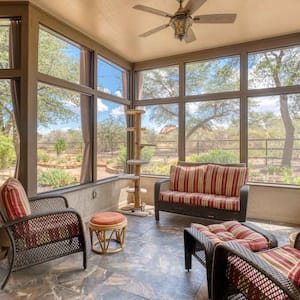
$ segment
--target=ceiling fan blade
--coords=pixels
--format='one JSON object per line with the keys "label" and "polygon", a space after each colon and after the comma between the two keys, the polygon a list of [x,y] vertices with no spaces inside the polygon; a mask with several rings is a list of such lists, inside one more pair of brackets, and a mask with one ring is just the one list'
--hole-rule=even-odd
{"label": "ceiling fan blade", "polygon": [[235,20],[237,15],[235,14],[211,14],[207,15],[203,15],[195,16],[192,20],[196,23],[234,23]]}
{"label": "ceiling fan blade", "polygon": [[134,6],[133,7],[133,8],[139,10],[154,14],[166,17],[170,17],[170,18],[174,15],[172,15],[168,13],[157,9],[142,5],[136,5]]}
{"label": "ceiling fan blade", "polygon": [[184,8],[186,10],[188,10],[190,14],[192,14],[202,6],[207,0],[189,0],[189,1]]}
{"label": "ceiling fan blade", "polygon": [[159,26],[148,31],[138,36],[142,37],[146,37],[166,28],[170,26],[169,24],[166,24]]}
{"label": "ceiling fan blade", "polygon": [[185,36],[184,37],[185,42],[188,43],[192,42],[196,40],[196,36],[195,36],[194,32],[191,27],[190,27],[187,32]]}

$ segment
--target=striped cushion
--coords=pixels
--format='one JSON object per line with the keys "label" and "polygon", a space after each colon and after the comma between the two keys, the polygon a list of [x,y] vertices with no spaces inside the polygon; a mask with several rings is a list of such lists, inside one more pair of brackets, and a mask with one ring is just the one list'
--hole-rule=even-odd
{"label": "striped cushion", "polygon": [[5,215],[8,220],[12,220],[24,217],[31,214],[31,212],[28,198],[22,185],[17,179],[13,178],[8,178],[1,188],[1,206]]}
{"label": "striped cushion", "polygon": [[203,166],[190,167],[176,166],[171,166],[170,171],[170,190],[174,191],[185,192],[192,192],[198,193],[196,192],[203,193],[204,191],[204,177],[207,166],[205,165]]}
{"label": "striped cushion", "polygon": [[266,238],[262,235],[252,230],[236,221],[229,221],[219,224],[214,224],[206,226],[201,224],[193,223],[192,222],[191,227],[194,227],[207,236],[214,245],[217,245],[224,242],[232,241],[237,242],[242,245],[253,251],[259,251],[268,248],[268,242]]}
{"label": "striped cushion", "polygon": [[208,165],[205,177],[204,192],[208,194],[213,194],[229,196],[239,196],[241,186],[245,184],[247,180],[247,176],[248,172],[246,167],[226,167],[218,165]]}
{"label": "striped cushion", "polygon": [[240,201],[239,197],[228,197],[220,195],[215,195],[199,193],[190,193],[173,191],[167,190],[169,191],[164,191],[160,192],[159,200],[172,203],[180,203],[199,206],[215,208],[234,211],[240,211]]}
{"label": "striped cushion", "polygon": [[300,286],[300,261],[298,261],[298,262],[288,273],[288,277],[295,285]]}
{"label": "striped cushion", "polygon": [[[291,247],[287,245],[280,247],[276,248],[259,253],[259,255],[279,271],[285,275],[287,277],[289,277],[289,272],[290,274],[291,280],[292,280],[299,283],[299,277],[296,276],[297,275],[299,276],[299,269],[297,272],[297,269],[293,270],[295,266],[299,268],[300,254],[300,250]],[[294,277],[296,278],[293,280],[293,276]]]}

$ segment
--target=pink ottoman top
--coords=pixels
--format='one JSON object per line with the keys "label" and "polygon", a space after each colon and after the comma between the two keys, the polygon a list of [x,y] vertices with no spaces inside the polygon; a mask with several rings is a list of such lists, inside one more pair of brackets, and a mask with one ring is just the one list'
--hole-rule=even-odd
{"label": "pink ottoman top", "polygon": [[119,213],[115,212],[105,212],[101,213],[98,213],[92,216],[91,220],[90,221],[91,223],[99,225],[112,225],[124,222],[126,219],[127,218],[123,215]]}

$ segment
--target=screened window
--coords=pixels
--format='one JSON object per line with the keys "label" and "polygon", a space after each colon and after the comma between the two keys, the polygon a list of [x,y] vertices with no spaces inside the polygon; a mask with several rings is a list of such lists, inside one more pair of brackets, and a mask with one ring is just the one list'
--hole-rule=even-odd
{"label": "screened window", "polygon": [[248,160],[250,172],[249,177],[250,181],[287,184],[300,184],[300,125],[299,121],[300,117],[300,94],[293,94],[291,95],[283,95],[264,97],[249,98],[249,121]]}
{"label": "screened window", "polygon": [[12,100],[11,85],[13,81],[7,80],[0,80],[0,185],[9,177],[14,177],[15,172],[16,158],[16,150],[18,147],[19,140],[15,121],[13,105]]}
{"label": "screened window", "polygon": [[170,166],[176,164],[178,159],[178,104],[163,104],[161,105],[153,105],[141,107],[145,112],[142,116],[142,144],[146,145],[142,149],[141,153],[142,159],[148,160],[149,164],[142,166],[142,173],[146,174],[167,175],[169,174]]}
{"label": "screened window", "polygon": [[0,69],[15,69],[19,68],[20,62],[20,55],[21,57],[20,48],[21,41],[20,38],[20,32],[21,20],[17,18],[8,19],[4,18],[0,18]]}
{"label": "screened window", "polygon": [[40,27],[39,34],[39,45],[38,68],[39,72],[68,81],[79,84],[80,83],[86,84],[85,82],[81,82],[81,73],[85,72],[80,68],[84,68],[83,63],[81,66],[81,53],[84,49],[51,31],[43,27]]}
{"label": "screened window", "polygon": [[229,57],[210,60],[188,63],[185,66],[185,92],[186,96],[203,94],[210,93],[225,92],[232,91],[236,91],[240,89],[240,60],[239,56],[232,56],[234,57]]}
{"label": "screened window", "polygon": [[138,72],[137,77],[138,100],[156,99],[163,98],[177,97],[179,94],[179,66],[171,66],[162,68],[147,70]]}
{"label": "screened window", "polygon": [[9,32],[10,20],[8,19],[0,19],[0,69],[8,69],[9,67]]}
{"label": "screened window", "polygon": [[126,169],[127,153],[127,148],[126,139],[127,135],[125,110],[124,105],[101,99],[97,99],[97,175],[97,180],[113,176],[119,173],[124,173]]}
{"label": "screened window", "polygon": [[38,145],[37,150],[38,192],[41,192],[57,188],[66,187],[80,183],[84,171],[82,168],[84,157],[85,142],[89,137],[89,130],[81,126],[88,124],[87,120],[83,119],[89,104],[89,99],[79,93],[67,90],[40,83],[38,86],[38,133],[37,139]]}
{"label": "screened window", "polygon": [[128,87],[127,89],[128,81],[128,72],[114,64],[98,56],[98,67],[97,74],[98,90],[102,92],[116,96],[122,98],[128,98]]}
{"label": "screened window", "polygon": [[248,85],[249,89],[271,88],[285,86],[291,86],[300,84],[300,46],[284,48],[249,54],[248,59]]}
{"label": "screened window", "polygon": [[234,163],[238,163],[240,160],[240,132],[239,128],[240,118],[240,103],[239,99],[232,99],[228,100],[206,101],[186,103],[186,122],[185,126],[186,130],[185,136],[186,150],[186,160],[196,162]]}

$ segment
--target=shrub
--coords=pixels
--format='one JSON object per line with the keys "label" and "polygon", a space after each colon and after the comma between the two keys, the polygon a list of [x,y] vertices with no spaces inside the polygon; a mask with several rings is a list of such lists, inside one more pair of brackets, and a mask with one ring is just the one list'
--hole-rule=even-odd
{"label": "shrub", "polygon": [[78,154],[75,159],[77,163],[78,162],[81,162],[83,157],[83,155],[82,154]]}
{"label": "shrub", "polygon": [[58,157],[63,151],[65,151],[66,147],[66,146],[65,142],[63,138],[59,138],[56,142],[54,146]]}
{"label": "shrub", "polygon": [[38,158],[37,156],[39,162],[49,162],[50,158],[50,157],[46,152],[42,151],[39,150],[37,154]]}
{"label": "shrub", "polygon": [[75,177],[70,175],[66,171],[59,169],[52,169],[45,171],[41,171],[38,175],[38,183],[44,186],[49,186],[53,188],[55,188],[67,186],[73,184],[77,182]]}
{"label": "shrub", "polygon": [[[126,165],[127,155],[127,151],[126,147],[124,147],[120,149],[119,154],[117,158],[117,161],[118,167],[125,169]],[[141,159],[150,161],[153,156],[154,152],[154,149],[151,147],[143,147],[141,153]]]}
{"label": "shrub", "polygon": [[[282,166],[273,165],[269,165],[268,167],[267,165],[267,173],[271,175],[280,175],[285,172],[286,172],[286,167]],[[287,172],[289,172],[288,170]]]}
{"label": "shrub", "polygon": [[199,162],[203,163],[207,162],[218,163],[237,163],[239,162],[239,158],[237,153],[232,151],[222,150],[212,150],[207,153],[208,154],[196,155],[191,155],[188,159],[189,161],[194,162]]}
{"label": "shrub", "polygon": [[14,146],[13,142],[10,138],[0,134],[0,169],[4,169],[9,167],[13,165],[15,163],[16,159],[16,155]]}

